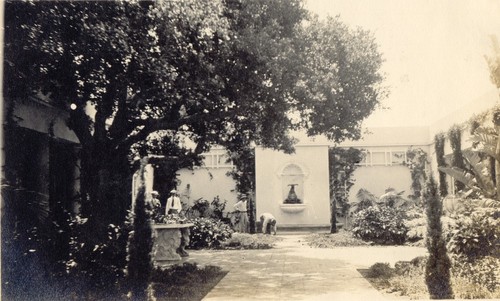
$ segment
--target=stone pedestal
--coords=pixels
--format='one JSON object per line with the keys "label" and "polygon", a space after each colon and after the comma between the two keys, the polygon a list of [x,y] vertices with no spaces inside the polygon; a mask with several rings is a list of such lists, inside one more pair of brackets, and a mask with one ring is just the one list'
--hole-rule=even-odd
{"label": "stone pedestal", "polygon": [[154,232],[154,243],[153,248],[154,260],[155,262],[168,261],[177,261],[189,255],[184,249],[189,243],[189,239],[190,227],[195,226],[191,222],[186,224],[156,224],[152,225]]}

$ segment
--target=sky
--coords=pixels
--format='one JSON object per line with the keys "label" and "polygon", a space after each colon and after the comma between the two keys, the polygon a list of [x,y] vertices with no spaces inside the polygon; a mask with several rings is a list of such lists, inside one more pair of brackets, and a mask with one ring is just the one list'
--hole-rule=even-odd
{"label": "sky", "polygon": [[495,35],[500,39],[500,0],[306,0],[306,8],[324,18],[328,15],[333,16],[339,15],[341,20],[353,28],[360,27],[373,33],[385,60],[382,70],[386,78],[385,84],[389,87],[390,95],[382,101],[382,105],[391,109],[378,109],[364,122],[364,126],[372,127],[385,126],[426,126],[495,89],[490,80],[485,55],[493,54],[490,36]]}

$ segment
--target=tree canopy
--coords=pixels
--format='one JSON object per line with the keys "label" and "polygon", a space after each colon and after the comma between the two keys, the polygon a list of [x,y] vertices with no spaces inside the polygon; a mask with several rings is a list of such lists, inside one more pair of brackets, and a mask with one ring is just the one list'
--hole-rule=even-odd
{"label": "tree canopy", "polygon": [[[382,60],[373,36],[368,31],[350,29],[337,18],[318,19],[307,12],[300,0],[67,1],[23,1],[7,0],[5,4],[4,65],[4,98],[13,107],[20,98],[36,97],[70,113],[67,124],[80,140],[80,189],[81,215],[88,220],[80,238],[84,264],[78,264],[82,270],[95,270],[87,275],[98,277],[90,283],[109,283],[104,272],[107,266],[122,270],[117,262],[125,262],[124,245],[118,248],[121,253],[104,258],[94,250],[108,238],[107,228],[108,224],[123,225],[130,203],[131,177],[136,159],[150,154],[166,156],[174,174],[178,168],[199,163],[201,154],[215,144],[223,145],[231,153],[238,167],[252,169],[245,160],[253,156],[251,149],[254,144],[292,153],[294,141],[289,134],[291,130],[306,130],[309,135],[324,134],[333,141],[359,138],[361,122],[376,108],[386,91],[382,85],[383,77],[380,71]],[[253,187],[248,175],[234,174],[244,187]]]}
{"label": "tree canopy", "polygon": [[288,134],[290,130],[306,129],[310,135],[325,134],[334,141],[360,137],[360,123],[375,109],[385,92],[380,71],[382,59],[372,35],[362,29],[351,30],[337,18],[329,18],[323,21],[309,15],[300,0],[233,0],[207,1],[187,0],[183,1],[129,1],[111,2],[79,1],[29,2],[7,1],[5,13],[5,94],[10,99],[40,94],[55,106],[70,111],[69,126],[77,135],[82,146],[82,191],[91,204],[109,195],[101,190],[103,179],[120,169],[125,170],[133,157],[151,152],[151,141],[159,141],[163,155],[190,158],[186,164],[213,144],[220,144],[232,151],[254,144],[292,152],[294,142]]}

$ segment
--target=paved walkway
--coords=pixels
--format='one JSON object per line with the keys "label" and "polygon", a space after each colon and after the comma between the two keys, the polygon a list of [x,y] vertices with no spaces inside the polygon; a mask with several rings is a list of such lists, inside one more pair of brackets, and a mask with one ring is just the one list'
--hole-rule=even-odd
{"label": "paved walkway", "polygon": [[365,269],[377,262],[388,262],[392,267],[397,260],[410,260],[427,252],[424,248],[412,247],[383,247],[379,246],[367,247],[340,247],[332,249],[322,249],[312,248],[303,243],[305,235],[287,234],[278,236],[284,239],[279,242],[275,248],[267,250],[227,250],[221,251],[213,250],[191,251],[187,262],[195,262],[202,266],[207,265],[219,266],[229,272],[203,300],[211,301],[230,300],[367,300],[384,300],[392,297],[385,296],[371,286],[369,282],[360,275],[357,269]]}

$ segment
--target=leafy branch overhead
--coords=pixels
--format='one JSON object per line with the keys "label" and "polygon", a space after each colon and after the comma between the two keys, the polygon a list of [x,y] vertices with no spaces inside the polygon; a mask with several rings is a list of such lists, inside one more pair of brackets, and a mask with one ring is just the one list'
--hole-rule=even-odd
{"label": "leafy branch overhead", "polygon": [[337,18],[322,20],[308,14],[301,0],[220,0],[210,1],[186,0],[182,1],[39,1],[7,1],[5,8],[5,94],[10,101],[31,97],[36,97],[70,113],[67,123],[80,140],[82,213],[92,222],[100,220],[103,238],[105,234],[103,225],[111,221],[118,223],[124,218],[130,193],[129,182],[132,169],[130,162],[135,158],[151,154],[177,159],[172,168],[200,164],[199,155],[217,143],[233,153],[245,150],[254,145],[292,152],[294,142],[288,131],[302,129],[311,134],[324,134],[334,141],[360,137],[361,123],[378,105],[386,93],[380,68],[383,60],[372,33],[359,29],[350,29]]}
{"label": "leafy branch overhead", "polygon": [[294,126],[307,127],[311,134],[325,133],[336,141],[359,136],[360,121],[368,116],[378,104],[385,91],[380,85],[383,79],[379,71],[382,60],[371,33],[360,30],[352,31],[337,18],[323,21],[313,18],[308,26],[301,25],[307,15],[298,1],[272,1],[266,10],[260,1],[212,1],[206,6],[192,1],[166,1],[156,5],[151,2],[111,2],[106,4],[89,2],[30,3],[14,5],[22,12],[11,16],[19,26],[8,32],[26,38],[20,41],[8,36],[6,58],[11,69],[8,92],[12,96],[38,91],[50,97],[52,102],[64,108],[75,105],[69,125],[75,130],[83,145],[95,138],[115,149],[128,149],[159,130],[169,130],[168,140],[175,135],[183,135],[200,144],[203,151],[209,143],[231,143],[236,139],[255,140],[265,146],[288,148],[286,131],[295,125],[287,113],[295,111],[300,112],[300,122]]}

